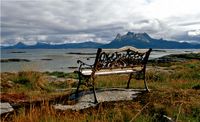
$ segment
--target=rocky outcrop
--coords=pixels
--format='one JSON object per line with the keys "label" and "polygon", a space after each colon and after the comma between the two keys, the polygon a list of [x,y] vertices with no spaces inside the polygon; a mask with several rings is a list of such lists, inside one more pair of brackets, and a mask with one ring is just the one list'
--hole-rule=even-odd
{"label": "rocky outcrop", "polygon": [[16,59],[12,58],[14,59],[0,59],[0,62],[5,62],[3,63],[8,62],[30,62],[30,60],[26,59]]}
{"label": "rocky outcrop", "polygon": [[148,61],[151,63],[164,63],[177,62],[181,62],[192,59],[200,60],[200,53],[187,53],[183,54],[173,54],[165,56],[151,60]]}
{"label": "rocky outcrop", "polygon": [[[97,90],[96,92],[98,101],[101,103],[101,102],[110,101],[119,101],[132,100],[137,97],[137,95],[141,93],[146,90],[131,89],[109,88],[111,89],[107,89]],[[78,110],[85,109],[87,108],[96,106],[98,104],[93,103],[94,101],[94,99],[93,92],[89,91],[87,92],[83,92],[79,93],[79,98],[77,98],[76,99],[75,94],[73,94],[70,96],[70,100],[76,100],[78,99],[78,102],[76,104],[72,105],[67,105],[57,104],[53,106],[56,110]]]}
{"label": "rocky outcrop", "polygon": [[7,102],[8,103],[0,103],[0,115],[14,111],[13,107]]}

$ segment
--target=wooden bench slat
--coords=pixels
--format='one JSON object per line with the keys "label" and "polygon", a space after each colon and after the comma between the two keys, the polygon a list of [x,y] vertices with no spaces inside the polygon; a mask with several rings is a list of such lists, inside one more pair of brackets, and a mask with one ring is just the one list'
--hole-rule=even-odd
{"label": "wooden bench slat", "polygon": [[130,46],[126,46],[118,49],[102,49],[103,52],[109,53],[118,52],[125,51],[129,49],[137,52],[144,53],[148,51],[148,49],[138,49],[134,47]]}
{"label": "wooden bench slat", "polygon": [[[142,67],[134,67],[136,68],[126,69],[113,69],[111,70],[107,69],[109,70],[104,70],[96,71],[94,75],[103,75],[116,74],[131,73],[139,71],[143,70],[142,69]],[[91,69],[86,69],[88,70],[83,70],[80,72],[82,75],[89,76],[91,75],[92,71]]]}

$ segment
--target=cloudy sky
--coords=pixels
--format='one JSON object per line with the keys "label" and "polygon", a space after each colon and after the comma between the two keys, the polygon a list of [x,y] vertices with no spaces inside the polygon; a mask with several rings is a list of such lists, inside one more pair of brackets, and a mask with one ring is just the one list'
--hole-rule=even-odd
{"label": "cloudy sky", "polygon": [[161,38],[179,41],[197,42],[200,43],[200,0],[1,0],[1,45],[14,44],[20,41],[29,44],[33,44],[37,42],[46,42],[54,44],[74,42],[93,41],[98,42],[107,43],[114,39],[118,33],[124,34],[129,31],[138,32],[146,32],[151,36],[155,38]]}

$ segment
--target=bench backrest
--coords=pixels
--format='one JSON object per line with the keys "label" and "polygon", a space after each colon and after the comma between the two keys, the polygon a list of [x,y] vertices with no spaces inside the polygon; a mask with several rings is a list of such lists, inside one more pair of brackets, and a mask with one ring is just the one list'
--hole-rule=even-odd
{"label": "bench backrest", "polygon": [[151,48],[147,50],[143,50],[128,46],[129,47],[125,47],[118,49],[102,49],[100,47],[97,51],[97,53],[93,69],[93,72],[98,71],[104,69],[117,69],[122,68],[120,69],[127,68],[132,68],[140,66],[145,68],[151,51],[152,50]]}

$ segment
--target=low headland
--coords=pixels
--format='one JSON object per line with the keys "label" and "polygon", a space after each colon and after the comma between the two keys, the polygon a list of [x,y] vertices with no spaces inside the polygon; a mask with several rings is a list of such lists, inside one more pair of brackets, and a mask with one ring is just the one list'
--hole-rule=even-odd
{"label": "low headland", "polygon": [[[14,111],[1,114],[1,121],[7,121],[22,122],[27,121],[31,122],[40,121],[114,121],[164,121],[165,117],[167,117],[174,121],[182,122],[187,121],[200,121],[200,53],[190,53],[186,54],[179,54],[166,56],[148,61],[147,79],[148,85],[152,92],[138,95],[135,99],[127,101],[119,101],[99,103],[97,106],[78,111],[67,110],[63,111],[54,109],[52,105],[57,103],[68,104],[73,104],[77,102],[69,100],[70,94],[74,93],[77,85],[78,78],[76,73],[52,72],[23,71],[15,73],[5,72],[1,73],[1,82],[0,86],[1,90],[1,94],[0,98],[2,103],[8,102],[14,109]],[[98,76],[96,82],[97,88],[125,87],[128,79],[128,75],[111,75],[109,76]],[[131,88],[144,88],[143,80],[133,80],[131,82]],[[82,89],[85,90],[84,86]]]}

